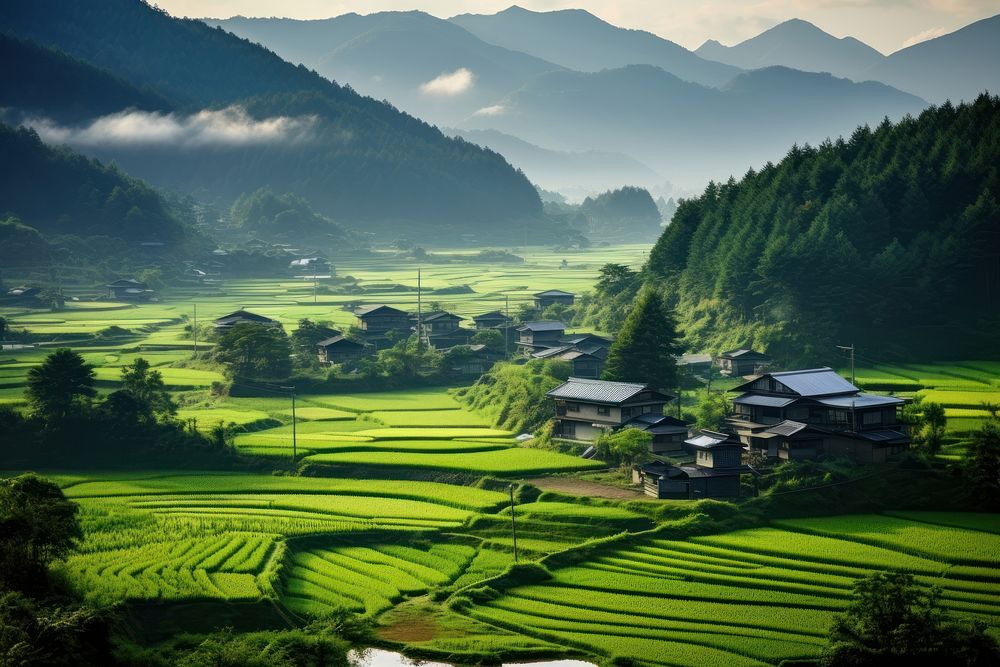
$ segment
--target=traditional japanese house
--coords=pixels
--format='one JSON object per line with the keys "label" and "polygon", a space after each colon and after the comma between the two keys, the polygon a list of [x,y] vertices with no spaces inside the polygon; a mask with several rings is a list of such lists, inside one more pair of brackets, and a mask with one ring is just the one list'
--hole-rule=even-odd
{"label": "traditional japanese house", "polygon": [[572,377],[546,394],[555,401],[556,413],[555,437],[592,442],[602,433],[619,428],[634,418],[644,415],[662,416],[664,406],[675,398],[657,391],[646,384],[604,381],[593,379]]}
{"label": "traditional japanese house", "polygon": [[539,310],[543,310],[551,305],[558,304],[570,306],[574,304],[575,300],[575,294],[560,290],[554,289],[534,294],[534,300],[535,308]]}
{"label": "traditional japanese house", "polygon": [[898,397],[866,394],[828,367],[812,369],[769,373],[762,375],[731,390],[740,394],[733,401],[733,413],[728,420],[747,447],[773,458],[791,459],[812,458],[823,456],[846,456],[861,462],[881,462],[907,448],[910,441],[898,411],[907,401]]}
{"label": "traditional japanese house", "polygon": [[322,363],[337,364],[355,361],[371,354],[373,349],[369,346],[349,339],[342,335],[337,335],[321,341],[316,345],[319,358]]}
{"label": "traditional japanese house", "polygon": [[721,375],[739,377],[756,374],[771,364],[772,360],[765,354],[746,348],[741,348],[722,353],[716,361]]}
{"label": "traditional japanese house", "polygon": [[475,324],[476,330],[491,329],[501,327],[510,323],[511,319],[501,312],[497,310],[474,316],[472,318]]}
{"label": "traditional japanese house", "polygon": [[623,424],[620,428],[637,428],[651,434],[653,438],[650,444],[651,451],[655,455],[675,456],[685,454],[684,444],[689,435],[688,423],[680,419],[670,416],[648,413],[634,418]]}
{"label": "traditional japanese house", "polygon": [[120,279],[106,285],[108,292],[108,298],[115,300],[140,301],[148,301],[154,298],[155,294],[154,290],[149,289],[147,283],[130,279]]}
{"label": "traditional japanese house", "polygon": [[527,322],[517,328],[518,336],[517,347],[523,352],[528,354],[549,348],[559,347],[561,338],[565,331],[565,325],[557,321],[537,321]]}
{"label": "traditional japanese house", "polygon": [[231,313],[218,318],[213,321],[214,327],[217,332],[224,332],[240,324],[245,324],[272,327],[278,327],[282,325],[277,320],[242,309],[240,309]]}
{"label": "traditional japanese house", "polygon": [[358,320],[358,327],[362,332],[366,343],[373,345],[377,349],[382,349],[390,346],[391,341],[387,334],[391,331],[397,332],[402,337],[408,336],[412,328],[410,315],[404,311],[385,305],[370,305],[357,308],[353,311]]}
{"label": "traditional japanese house", "polygon": [[725,433],[703,430],[695,436],[684,441],[684,449],[695,457],[693,464],[677,465],[666,462],[654,462],[636,466],[633,470],[633,482],[642,485],[645,493],[655,498],[690,499],[739,497],[740,493],[740,476],[751,472],[750,468],[742,464],[743,443],[734,436]]}
{"label": "traditional japanese house", "polygon": [[421,316],[419,324],[419,333],[421,341],[433,349],[444,349],[459,345],[467,345],[475,334],[474,330],[461,328],[459,323],[465,319],[457,315],[443,311],[437,311]]}

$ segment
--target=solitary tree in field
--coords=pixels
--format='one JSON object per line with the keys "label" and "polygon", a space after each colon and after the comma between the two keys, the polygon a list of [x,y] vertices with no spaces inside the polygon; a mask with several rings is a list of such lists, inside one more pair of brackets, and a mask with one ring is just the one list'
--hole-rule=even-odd
{"label": "solitary tree in field", "polygon": [[648,288],[641,292],[610,350],[602,377],[607,380],[644,382],[659,388],[674,388],[677,382],[677,370],[674,355],[681,351],[677,341],[676,327],[672,314],[667,310],[659,293]]}
{"label": "solitary tree in field", "polygon": [[241,377],[278,379],[287,377],[291,371],[290,355],[291,350],[287,335],[282,329],[249,324],[238,324],[224,334],[217,343],[215,354],[217,359],[227,365],[230,376]]}
{"label": "solitary tree in field", "polygon": [[884,666],[897,667],[921,664],[944,664],[968,667],[1000,664],[1000,650],[981,622],[960,622],[939,609],[937,589],[928,590],[915,584],[913,575],[896,572],[878,572],[856,582],[852,602],[844,614],[835,616],[823,662],[826,667]]}
{"label": "solitary tree in field", "polygon": [[43,587],[45,569],[52,560],[65,558],[77,539],[82,537],[78,517],[78,506],[65,498],[59,486],[41,477],[29,473],[0,481],[0,588],[20,590],[36,590]]}
{"label": "solitary tree in field", "polygon": [[124,366],[121,371],[122,389],[134,399],[142,411],[148,416],[162,415],[167,416],[175,414],[177,407],[166,388],[160,371],[152,369],[148,361],[140,357],[131,364]]}
{"label": "solitary tree in field", "polygon": [[76,410],[81,402],[95,395],[93,367],[86,363],[80,354],[63,347],[50,354],[40,366],[29,370],[25,394],[34,412],[47,421],[54,421],[64,418]]}

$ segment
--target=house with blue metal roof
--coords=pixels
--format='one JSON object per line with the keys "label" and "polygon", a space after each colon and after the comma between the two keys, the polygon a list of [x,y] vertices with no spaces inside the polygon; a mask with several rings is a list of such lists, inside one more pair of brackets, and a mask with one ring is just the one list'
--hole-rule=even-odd
{"label": "house with blue metal roof", "polygon": [[826,456],[844,456],[863,462],[881,462],[909,447],[910,439],[898,413],[907,400],[902,398],[864,393],[829,367],[766,373],[732,389],[738,396],[732,400],[733,412],[728,421],[749,449],[773,458],[790,460]]}
{"label": "house with blue metal roof", "polygon": [[645,384],[607,381],[587,378],[572,377],[546,394],[555,401],[556,411],[555,437],[591,442],[604,432],[616,430],[633,422],[639,429],[648,424],[640,424],[632,421],[643,416],[663,417],[664,406],[675,398],[656,390]]}

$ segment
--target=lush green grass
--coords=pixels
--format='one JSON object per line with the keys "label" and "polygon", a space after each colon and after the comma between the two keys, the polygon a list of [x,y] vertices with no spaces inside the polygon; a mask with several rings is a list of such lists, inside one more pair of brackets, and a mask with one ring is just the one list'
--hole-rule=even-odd
{"label": "lush green grass", "polygon": [[239,410],[228,408],[188,408],[178,410],[177,417],[182,420],[195,419],[200,429],[209,429],[219,423],[232,423],[243,425],[267,419],[269,418],[269,414],[265,412],[256,410]]}
{"label": "lush green grass", "polygon": [[605,467],[603,462],[584,459],[546,450],[522,448],[511,448],[502,450],[468,453],[460,456],[444,453],[349,452],[324,453],[311,456],[308,460],[319,463],[380,468],[413,468],[459,472],[467,472],[479,475],[516,476],[558,471],[584,470]]}
{"label": "lush green grass", "polygon": [[390,427],[481,427],[487,428],[491,426],[490,419],[464,410],[422,410],[420,411],[378,411],[370,413],[370,416]]}

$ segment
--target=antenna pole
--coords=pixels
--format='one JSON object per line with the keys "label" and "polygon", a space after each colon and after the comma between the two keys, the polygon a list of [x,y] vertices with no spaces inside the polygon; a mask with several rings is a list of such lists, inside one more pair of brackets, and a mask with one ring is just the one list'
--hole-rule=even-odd
{"label": "antenna pole", "polygon": [[838,349],[850,352],[851,368],[851,383],[856,386],[856,375],[855,352],[856,351],[855,344],[852,343],[850,346],[836,346]]}
{"label": "antenna pole", "polygon": [[517,542],[516,531],[515,512],[514,493],[514,486],[512,482],[509,486],[510,499],[511,517],[512,537],[514,560],[516,564],[518,561]]}
{"label": "antenna pole", "polygon": [[194,352],[194,356],[197,356],[198,346],[198,328],[197,309],[197,305],[195,302],[194,306],[193,325],[193,336]]}
{"label": "antenna pole", "polygon": [[418,300],[417,323],[416,329],[418,337],[417,346],[418,353],[422,348],[422,326],[421,322],[422,310],[421,281],[421,268],[418,267]]}

